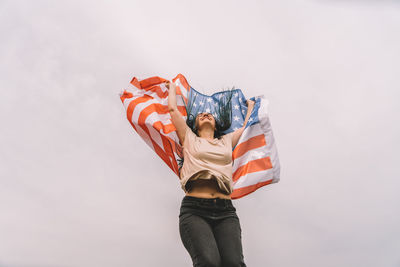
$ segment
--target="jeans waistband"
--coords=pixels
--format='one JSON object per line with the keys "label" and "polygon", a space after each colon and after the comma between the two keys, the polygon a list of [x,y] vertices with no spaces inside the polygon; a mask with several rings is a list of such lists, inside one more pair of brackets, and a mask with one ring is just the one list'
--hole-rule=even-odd
{"label": "jeans waistband", "polygon": [[187,202],[185,201],[191,202],[195,202],[203,204],[212,204],[224,206],[233,206],[232,201],[231,199],[217,198],[219,197],[213,198],[203,198],[191,196],[185,195],[182,201],[183,202]]}

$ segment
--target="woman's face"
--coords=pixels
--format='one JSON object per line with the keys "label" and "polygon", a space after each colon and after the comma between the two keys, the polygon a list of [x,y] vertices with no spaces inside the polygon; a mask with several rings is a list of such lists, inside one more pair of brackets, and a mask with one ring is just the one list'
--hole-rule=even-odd
{"label": "woman's face", "polygon": [[199,113],[196,117],[196,124],[198,129],[200,129],[206,124],[210,124],[214,130],[215,128],[215,119],[212,115],[211,113],[203,112],[201,113]]}

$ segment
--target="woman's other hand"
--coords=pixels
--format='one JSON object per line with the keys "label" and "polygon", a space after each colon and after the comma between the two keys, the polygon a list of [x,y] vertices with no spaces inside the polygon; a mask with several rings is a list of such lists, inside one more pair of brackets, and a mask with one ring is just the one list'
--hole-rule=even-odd
{"label": "woman's other hand", "polygon": [[255,104],[255,101],[248,99],[246,102],[248,107],[252,106],[253,108]]}

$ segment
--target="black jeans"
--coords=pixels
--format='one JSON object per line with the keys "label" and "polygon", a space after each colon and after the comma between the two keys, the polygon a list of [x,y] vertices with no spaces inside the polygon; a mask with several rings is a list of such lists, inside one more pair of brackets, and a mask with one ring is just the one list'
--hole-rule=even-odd
{"label": "black jeans", "polygon": [[246,267],[242,250],[241,229],[239,218],[236,213],[236,209],[233,205],[231,199],[213,198],[201,198],[190,196],[185,196],[182,200],[179,217],[179,229],[182,242],[191,257],[193,262],[193,266],[198,267]]}

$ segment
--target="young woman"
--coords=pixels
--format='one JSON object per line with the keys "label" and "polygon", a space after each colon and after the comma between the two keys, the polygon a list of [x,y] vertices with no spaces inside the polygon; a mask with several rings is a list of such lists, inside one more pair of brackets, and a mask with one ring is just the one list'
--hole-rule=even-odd
{"label": "young woman", "polygon": [[168,81],[167,86],[169,90],[168,102],[169,112],[180,142],[183,148],[183,164],[180,171],[181,186],[186,194],[182,200],[179,217],[179,229],[182,242],[190,255],[194,266],[224,266],[228,267],[245,266],[242,246],[240,222],[230,196],[232,192],[232,149],[237,143],[242,133],[254,106],[254,101],[247,100],[248,108],[243,127],[223,136],[221,132],[231,127],[231,111],[230,98],[226,102],[220,101],[218,110],[219,115],[216,119],[212,114],[202,112],[191,118],[188,112],[187,121],[177,109],[176,98],[176,86]]}

